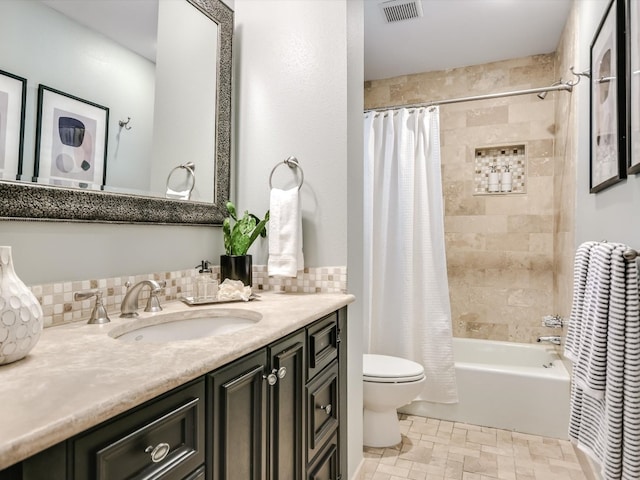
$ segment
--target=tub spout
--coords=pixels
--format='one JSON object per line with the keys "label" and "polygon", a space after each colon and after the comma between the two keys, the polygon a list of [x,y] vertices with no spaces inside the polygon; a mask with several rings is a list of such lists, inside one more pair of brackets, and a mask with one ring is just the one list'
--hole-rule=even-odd
{"label": "tub spout", "polygon": [[559,336],[542,336],[538,337],[537,342],[548,342],[556,345],[560,345],[561,343],[561,337]]}

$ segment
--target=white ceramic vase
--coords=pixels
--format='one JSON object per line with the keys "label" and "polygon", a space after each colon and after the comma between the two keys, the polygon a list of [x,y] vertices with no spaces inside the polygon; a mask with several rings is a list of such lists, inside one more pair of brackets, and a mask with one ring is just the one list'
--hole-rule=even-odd
{"label": "white ceramic vase", "polygon": [[10,246],[0,246],[0,365],[10,363],[24,358],[37,342],[43,329],[43,313],[39,302],[30,290],[19,278],[14,271]]}

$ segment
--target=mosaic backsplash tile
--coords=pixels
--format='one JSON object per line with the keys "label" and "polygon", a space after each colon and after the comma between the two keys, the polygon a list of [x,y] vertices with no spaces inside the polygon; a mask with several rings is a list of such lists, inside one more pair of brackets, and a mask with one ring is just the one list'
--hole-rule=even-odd
{"label": "mosaic backsplash tile", "polygon": [[[126,291],[126,282],[133,284],[143,280],[165,281],[166,285],[159,297],[162,303],[194,294],[196,269],[156,273],[151,274],[48,284],[31,286],[31,290],[42,306],[45,327],[89,319],[95,300],[74,301],[73,297],[75,292],[93,289],[103,290],[103,302],[110,315],[117,316],[119,312],[121,303]],[[347,266],[306,268],[295,278],[268,278],[266,265],[254,265],[252,273],[253,282],[252,290],[256,292],[272,290],[276,291],[310,293],[345,293],[347,289]],[[149,295],[148,288],[141,293],[139,302],[142,309]],[[212,274],[220,280],[220,266],[212,266]]]}
{"label": "mosaic backsplash tile", "polygon": [[[475,149],[475,173],[474,180],[475,188],[474,195],[492,194],[526,193],[526,166],[525,145],[516,145],[481,148]],[[502,180],[504,178],[503,174],[508,172],[511,173],[510,182],[507,188]],[[494,185],[491,181],[491,173],[496,173],[497,182]]]}

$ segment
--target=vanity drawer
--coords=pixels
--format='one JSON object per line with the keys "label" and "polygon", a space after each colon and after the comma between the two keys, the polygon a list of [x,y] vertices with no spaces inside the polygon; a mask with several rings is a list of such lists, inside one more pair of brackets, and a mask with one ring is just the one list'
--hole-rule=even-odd
{"label": "vanity drawer", "polygon": [[308,469],[307,480],[335,480],[339,478],[338,474],[339,470],[339,457],[338,438],[335,434],[327,443],[312,466]]}
{"label": "vanity drawer", "polygon": [[339,403],[338,362],[336,361],[326,369],[311,382],[307,386],[307,461],[312,462],[314,458],[338,428],[339,420]]}
{"label": "vanity drawer", "polygon": [[146,479],[180,480],[186,477],[204,463],[204,445],[205,437],[204,426],[204,381],[200,381],[170,393],[114,420],[73,440],[74,472],[74,480],[93,478],[97,480],[132,479]]}
{"label": "vanity drawer", "polygon": [[326,366],[330,364],[338,355],[338,345],[339,341],[338,330],[338,317],[336,312],[317,322],[307,329],[308,359],[308,373],[307,378],[310,380],[321,371]]}

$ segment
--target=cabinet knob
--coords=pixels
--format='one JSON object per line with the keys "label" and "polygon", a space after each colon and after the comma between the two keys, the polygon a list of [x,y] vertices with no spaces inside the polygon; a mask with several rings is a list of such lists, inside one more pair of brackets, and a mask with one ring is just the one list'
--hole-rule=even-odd
{"label": "cabinet knob", "polygon": [[274,369],[274,371],[273,372],[267,375],[263,375],[263,379],[267,380],[268,385],[273,386],[277,383],[278,379]]}
{"label": "cabinet knob", "polygon": [[326,405],[321,405],[319,408],[319,409],[324,411],[327,415],[331,415],[332,409],[332,405],[330,404]]}
{"label": "cabinet knob", "polygon": [[277,375],[279,379],[281,379],[285,378],[287,371],[286,367],[282,367],[277,370]]}
{"label": "cabinet knob", "polygon": [[163,442],[154,447],[153,446],[149,446],[145,449],[145,453],[150,453],[150,456],[153,463],[157,463],[163,461],[168,454],[170,450],[170,445]]}

